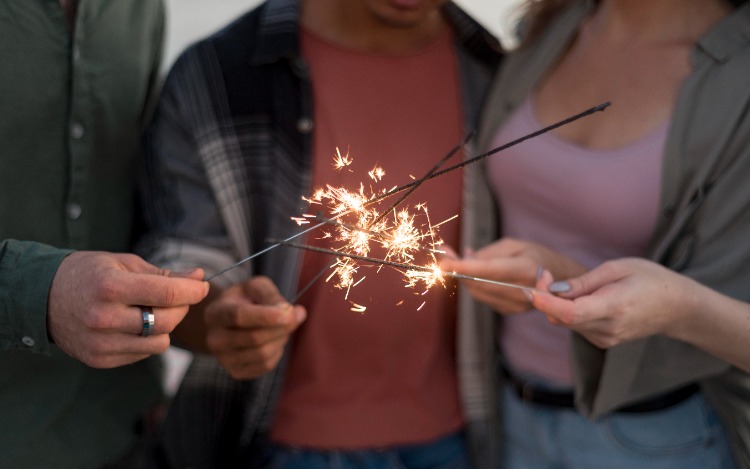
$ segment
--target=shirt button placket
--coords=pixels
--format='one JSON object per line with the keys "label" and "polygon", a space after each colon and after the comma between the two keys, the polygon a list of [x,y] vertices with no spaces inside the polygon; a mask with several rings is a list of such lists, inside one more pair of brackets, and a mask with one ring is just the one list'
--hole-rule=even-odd
{"label": "shirt button placket", "polygon": [[71,124],[70,129],[70,137],[75,140],[80,140],[84,135],[85,131],[84,127],[81,123],[75,122]]}

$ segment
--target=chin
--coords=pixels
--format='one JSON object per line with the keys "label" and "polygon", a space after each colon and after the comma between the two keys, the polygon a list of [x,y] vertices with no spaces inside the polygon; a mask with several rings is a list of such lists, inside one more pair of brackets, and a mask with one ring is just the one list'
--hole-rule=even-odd
{"label": "chin", "polygon": [[433,11],[448,1],[446,0],[364,0],[375,14],[385,23],[393,27],[411,27],[427,19]]}

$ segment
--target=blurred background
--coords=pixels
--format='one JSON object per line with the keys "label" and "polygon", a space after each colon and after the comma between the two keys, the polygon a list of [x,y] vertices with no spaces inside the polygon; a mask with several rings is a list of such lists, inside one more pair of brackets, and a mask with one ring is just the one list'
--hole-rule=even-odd
{"label": "blurred background", "polygon": [[[215,31],[234,18],[256,6],[262,0],[167,0],[168,14],[168,39],[165,64],[166,70],[179,53],[189,44]],[[481,24],[502,40],[507,47],[513,46],[510,36],[521,0],[453,0],[472,15]]]}
{"label": "blurred background", "polygon": [[[216,31],[235,18],[259,4],[263,0],[166,0],[168,24],[167,41],[163,69],[165,73],[180,53],[190,44]],[[502,41],[505,47],[512,48],[514,44],[511,35],[522,0],[453,0]],[[166,370],[166,388],[169,393],[175,392],[192,355],[184,350],[173,347],[165,354]]]}

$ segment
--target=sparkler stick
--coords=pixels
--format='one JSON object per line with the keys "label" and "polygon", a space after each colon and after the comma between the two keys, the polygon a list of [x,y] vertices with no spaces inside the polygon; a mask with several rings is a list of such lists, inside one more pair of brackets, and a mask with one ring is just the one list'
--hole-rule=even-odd
{"label": "sparkler stick", "polygon": [[376,258],[349,253],[342,252],[330,249],[287,241],[278,241],[278,244],[305,250],[327,254],[339,257],[343,257],[386,266],[407,270],[415,270],[465,280],[471,280],[501,286],[530,291],[534,291],[535,288],[516,284],[460,274],[455,272],[443,271],[437,268],[415,265]]}
{"label": "sparkler stick", "polygon": [[[369,200],[364,204],[367,206],[408,189],[412,191],[421,184],[426,181],[477,162],[499,152],[550,131],[607,108],[612,103],[606,102],[574,115],[505,144],[455,165],[439,171],[431,171],[424,177],[411,183],[395,188]],[[326,222],[321,222],[269,246],[203,279],[208,281],[274,249],[326,224]],[[336,220],[349,212],[343,212],[327,220],[330,221]],[[443,160],[446,160],[457,150],[453,149]]]}
{"label": "sparkler stick", "polygon": [[402,202],[425,181],[438,171],[441,166],[473,138],[475,132],[471,132],[464,140],[461,144],[456,146],[447,154],[422,177],[418,180],[395,202],[372,222],[372,225],[375,225],[383,219],[390,211],[394,209]]}
{"label": "sparkler stick", "polygon": [[425,178],[395,188],[385,193],[370,200],[367,205],[378,201],[412,187],[417,186],[423,182],[443,175],[450,172],[464,167],[479,161],[511,147],[560,127],[597,112],[605,110],[612,103],[606,102],[599,105],[538,130],[495,148],[483,154],[476,156],[457,164],[436,172]]}

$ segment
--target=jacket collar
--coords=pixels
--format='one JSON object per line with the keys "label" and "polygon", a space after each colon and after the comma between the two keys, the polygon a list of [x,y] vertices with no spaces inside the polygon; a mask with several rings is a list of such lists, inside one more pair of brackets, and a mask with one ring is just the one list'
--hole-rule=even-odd
{"label": "jacket collar", "polygon": [[724,62],[729,59],[734,52],[746,49],[746,45],[750,42],[750,3],[745,3],[728,16],[721,21],[702,37],[698,41],[692,55],[693,64],[698,64],[701,60],[702,56],[705,56],[716,62]]}

